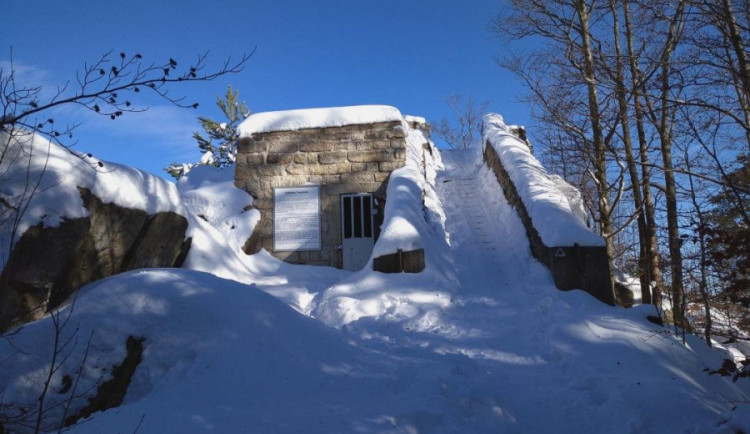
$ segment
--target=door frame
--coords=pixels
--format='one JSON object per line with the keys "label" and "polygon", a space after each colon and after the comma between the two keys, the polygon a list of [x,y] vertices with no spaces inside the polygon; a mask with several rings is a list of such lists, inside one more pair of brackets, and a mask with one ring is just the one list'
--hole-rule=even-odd
{"label": "door frame", "polygon": [[[376,228],[375,198],[373,193],[368,192],[364,193],[344,193],[340,194],[339,202],[340,210],[340,221],[341,249],[342,253],[341,266],[345,270],[346,255],[346,251],[344,247],[345,240],[359,238],[364,239],[368,238],[372,240],[372,247],[374,247],[376,236],[375,230]],[[351,236],[346,238],[346,215],[347,211],[344,202],[346,198],[351,198],[352,202],[350,206],[351,212],[350,220]],[[359,222],[355,222],[354,201],[355,197],[363,199],[360,203],[361,210]],[[367,233],[365,224],[367,220],[365,217],[365,201],[369,199],[369,232],[370,236],[363,236]],[[355,224],[361,224],[361,230],[362,236],[355,238]],[[370,256],[373,250],[370,249]]]}

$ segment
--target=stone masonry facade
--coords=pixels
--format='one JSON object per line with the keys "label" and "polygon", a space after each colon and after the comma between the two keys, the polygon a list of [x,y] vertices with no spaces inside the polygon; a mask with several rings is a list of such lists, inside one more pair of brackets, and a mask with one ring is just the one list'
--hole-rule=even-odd
{"label": "stone masonry facade", "polygon": [[[262,217],[253,234],[244,247],[245,253],[252,254],[264,248],[274,256],[287,262],[342,267],[342,260],[340,248],[342,241],[340,195],[351,193],[373,193],[378,203],[375,219],[375,235],[379,234],[379,226],[382,222],[387,182],[392,171],[405,165],[406,157],[406,134],[401,121],[346,126],[256,133],[239,141],[236,164],[235,185],[249,192],[254,197],[254,207],[260,211]],[[274,252],[273,247],[273,196],[275,187],[295,187],[312,184],[320,186],[321,222],[321,251],[288,251]]]}

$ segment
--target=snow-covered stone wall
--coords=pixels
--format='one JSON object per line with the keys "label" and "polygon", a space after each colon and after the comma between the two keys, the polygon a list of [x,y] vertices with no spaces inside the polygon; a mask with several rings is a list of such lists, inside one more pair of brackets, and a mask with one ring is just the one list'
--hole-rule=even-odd
{"label": "snow-covered stone wall", "polygon": [[493,170],[509,203],[515,208],[524,224],[533,255],[551,270],[557,287],[562,290],[583,289],[607,304],[614,304],[615,300],[609,270],[609,264],[603,238],[590,231],[574,210],[565,194],[558,189],[553,179],[542,165],[532,154],[528,146],[513,134],[499,114],[489,114],[484,117],[483,130],[484,161]]}

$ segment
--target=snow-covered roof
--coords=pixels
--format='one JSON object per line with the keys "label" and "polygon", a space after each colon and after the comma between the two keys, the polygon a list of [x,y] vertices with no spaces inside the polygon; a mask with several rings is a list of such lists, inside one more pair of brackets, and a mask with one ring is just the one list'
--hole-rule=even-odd
{"label": "snow-covered roof", "polygon": [[248,137],[252,134],[277,131],[287,131],[312,128],[336,127],[350,125],[370,124],[384,122],[403,121],[403,116],[396,107],[382,105],[362,105],[355,106],[303,109],[254,113],[239,125],[238,130],[240,137]]}

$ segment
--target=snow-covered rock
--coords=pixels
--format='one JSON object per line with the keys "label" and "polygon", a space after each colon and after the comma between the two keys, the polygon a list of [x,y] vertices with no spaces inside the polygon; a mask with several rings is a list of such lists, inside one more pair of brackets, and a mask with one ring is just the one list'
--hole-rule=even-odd
{"label": "snow-covered rock", "polygon": [[0,221],[0,250],[2,254],[2,274],[0,278],[0,330],[38,318],[62,302],[82,285],[107,276],[138,268],[179,266],[189,245],[185,240],[188,223],[173,184],[132,168],[99,161],[91,156],[70,151],[34,134],[16,131],[11,134],[2,132],[0,136],[3,151],[0,163],[0,195],[5,206]]}

